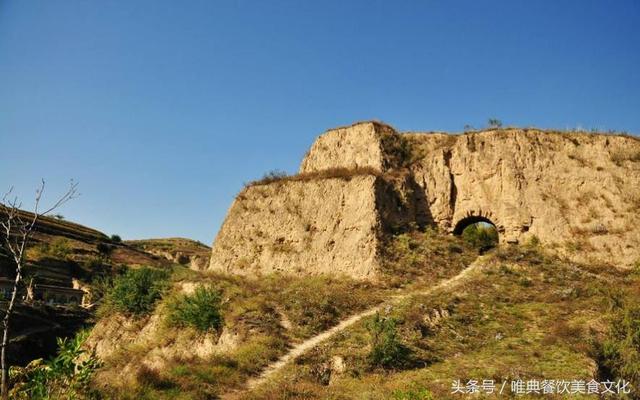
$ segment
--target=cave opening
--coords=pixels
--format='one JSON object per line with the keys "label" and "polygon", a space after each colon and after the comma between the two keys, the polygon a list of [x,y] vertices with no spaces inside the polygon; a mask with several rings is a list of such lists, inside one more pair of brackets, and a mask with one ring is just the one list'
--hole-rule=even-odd
{"label": "cave opening", "polygon": [[463,240],[479,250],[481,254],[497,246],[499,242],[499,235],[497,227],[492,221],[485,217],[479,216],[470,216],[459,221],[456,225],[453,231],[454,235],[460,236]]}

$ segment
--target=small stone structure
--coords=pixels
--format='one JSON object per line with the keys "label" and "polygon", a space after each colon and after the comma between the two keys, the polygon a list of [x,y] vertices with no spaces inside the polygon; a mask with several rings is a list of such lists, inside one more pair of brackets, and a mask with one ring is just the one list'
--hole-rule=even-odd
{"label": "small stone structure", "polygon": [[213,245],[209,269],[244,274],[278,272],[300,274],[344,274],[359,278],[374,278],[380,267],[380,249],[387,234],[417,226],[434,225],[447,232],[459,233],[470,223],[484,221],[496,225],[502,242],[517,243],[535,238],[575,258],[627,266],[640,259],[640,139],[630,136],[544,131],[533,129],[499,129],[453,135],[441,133],[398,133],[390,126],[375,122],[366,122],[327,131],[316,140],[302,162],[299,176],[249,185],[235,199]]}
{"label": "small stone structure", "polygon": [[51,304],[62,304],[83,305],[83,299],[85,292],[79,289],[50,285],[35,284],[33,290],[33,301],[42,301]]}
{"label": "small stone structure", "polygon": [[[83,290],[53,285],[37,284],[27,286],[26,290],[20,290],[18,295],[28,301],[39,301],[54,305],[82,305],[85,293]],[[5,300],[9,299],[12,295],[14,280],[4,277],[0,277],[0,299]]]}

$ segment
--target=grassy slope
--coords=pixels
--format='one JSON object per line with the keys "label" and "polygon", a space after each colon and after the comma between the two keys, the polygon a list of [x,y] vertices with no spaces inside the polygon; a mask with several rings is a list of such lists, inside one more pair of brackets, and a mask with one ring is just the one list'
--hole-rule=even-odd
{"label": "grassy slope", "polygon": [[[437,398],[456,398],[450,394],[452,379],[493,379],[499,382],[515,379],[590,379],[596,375],[597,367],[590,355],[590,340],[599,340],[605,330],[610,311],[621,297],[620,288],[636,285],[636,278],[624,272],[574,265],[552,257],[535,248],[512,247],[499,250],[488,256],[483,270],[457,289],[427,296],[416,296],[388,313],[399,320],[400,339],[413,351],[413,365],[403,370],[385,371],[370,366],[367,360],[370,338],[364,322],[299,360],[276,381],[253,394],[250,398],[259,399],[301,398],[310,399],[384,399],[406,395],[413,389],[415,394],[425,387]],[[345,360],[346,372],[336,373],[327,381],[327,371],[317,366],[331,366],[331,359],[337,356]]]}
{"label": "grassy slope", "polygon": [[[89,297],[89,301],[95,301],[99,296],[106,281],[126,266],[134,267],[144,265],[164,268],[171,264],[167,261],[121,243],[115,243],[103,233],[85,226],[71,222],[48,217],[44,217],[39,220],[26,254],[27,267],[25,269],[27,281],[32,278],[35,284],[51,284],[71,288],[74,279],[79,281],[84,288],[93,292]],[[56,350],[55,337],[60,336],[71,336],[91,318],[91,312],[82,308],[70,305],[63,307],[58,307],[41,304],[28,305],[20,305],[12,322],[11,339],[12,346],[9,352],[9,363],[23,365],[36,358],[49,356]],[[14,276],[15,267],[9,257],[0,251],[0,275]],[[21,218],[27,221],[33,215],[28,212],[21,212]],[[5,303],[0,303],[2,309]]]}
{"label": "grassy slope", "polygon": [[[121,316],[112,315],[103,320],[93,332],[94,340],[99,341],[108,331],[105,327],[111,323],[139,338],[138,332],[144,331],[146,336],[132,344],[121,342],[121,349],[105,358],[105,364],[96,381],[101,382],[102,390],[110,396],[118,398],[169,398],[202,399],[240,388],[249,377],[255,376],[267,365],[286,352],[287,348],[331,327],[351,315],[380,302],[397,293],[431,286],[434,281],[454,276],[476,257],[476,251],[453,237],[440,235],[433,231],[398,236],[388,244],[393,257],[389,255],[384,277],[377,283],[358,282],[345,277],[288,277],[273,275],[253,279],[183,270],[173,276],[172,289],[157,306],[153,315],[139,320],[133,324],[120,325]],[[165,321],[167,304],[184,289],[195,285],[211,285],[222,291],[224,302],[225,331],[240,339],[238,344],[217,355],[195,356],[193,348],[204,340],[205,335],[186,328],[177,329],[167,326]],[[153,356],[159,348],[165,355],[160,368]],[[128,371],[124,380],[120,371]]]}
{"label": "grassy slope", "polygon": [[[597,375],[597,365],[590,355],[592,341],[599,341],[607,328],[611,311],[639,281],[635,274],[606,267],[579,265],[557,258],[534,246],[508,246],[493,251],[482,258],[483,266],[454,288],[427,295],[415,295],[391,308],[385,308],[385,315],[398,319],[400,340],[411,349],[411,362],[401,369],[385,370],[371,366],[368,361],[371,339],[365,319],[303,356],[268,383],[242,398],[265,399],[376,399],[398,398],[427,389],[438,399],[449,398],[452,379],[494,379],[497,383],[514,379],[590,379]],[[119,351],[104,359],[105,365],[96,380],[107,397],[128,399],[205,399],[242,388],[247,380],[286,352],[289,347],[330,327],[349,316],[400,293],[419,292],[457,274],[476,259],[477,253],[457,238],[429,231],[398,235],[387,242],[385,271],[378,283],[364,283],[342,278],[268,276],[251,279],[179,269],[173,277],[172,289],[157,306],[153,315],[122,325],[123,316],[109,315],[120,329],[145,338],[132,344],[125,341]],[[167,304],[183,290],[202,284],[217,287],[223,294],[224,330],[238,338],[238,343],[215,354],[197,356],[194,350],[206,336],[191,329],[170,327],[164,322]],[[337,356],[345,363],[343,373],[333,367]],[[155,357],[159,353],[166,355],[160,365]],[[158,326],[149,330],[151,320]]]}

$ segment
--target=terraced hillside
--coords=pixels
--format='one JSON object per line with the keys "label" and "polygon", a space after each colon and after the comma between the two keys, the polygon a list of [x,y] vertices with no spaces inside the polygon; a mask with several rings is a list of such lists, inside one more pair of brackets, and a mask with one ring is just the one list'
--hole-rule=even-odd
{"label": "terraced hillside", "polygon": [[[35,358],[50,355],[56,348],[56,337],[64,337],[73,336],[77,330],[91,322],[93,317],[92,306],[100,300],[113,277],[127,269],[143,266],[153,266],[159,268],[168,268],[172,263],[165,259],[137,249],[94,229],[75,223],[54,218],[42,217],[36,227],[26,253],[25,283],[33,286],[44,285],[60,288],[71,288],[80,289],[85,292],[84,307],[72,304],[49,304],[45,302],[36,302],[21,304],[18,308],[12,324],[11,347],[9,353],[9,364],[23,365]],[[0,276],[13,278],[14,274],[14,267],[7,254],[0,252]],[[28,212],[21,212],[21,218],[27,220],[33,215]]]}
{"label": "terraced hillside", "polygon": [[211,248],[200,242],[184,238],[166,238],[162,239],[131,240],[124,242],[129,246],[147,253],[164,258],[177,264],[184,265],[197,270],[206,268],[208,266]]}

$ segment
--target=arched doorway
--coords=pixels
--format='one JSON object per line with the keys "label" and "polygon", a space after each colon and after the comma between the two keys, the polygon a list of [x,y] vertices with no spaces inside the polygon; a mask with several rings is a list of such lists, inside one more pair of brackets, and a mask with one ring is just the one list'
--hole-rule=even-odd
{"label": "arched doorway", "polygon": [[481,216],[470,216],[465,218],[464,218],[457,223],[453,231],[454,235],[457,235],[474,247],[478,248],[481,253],[482,253],[498,245],[499,241],[499,234],[497,226],[492,221],[485,217]]}

